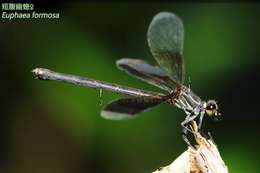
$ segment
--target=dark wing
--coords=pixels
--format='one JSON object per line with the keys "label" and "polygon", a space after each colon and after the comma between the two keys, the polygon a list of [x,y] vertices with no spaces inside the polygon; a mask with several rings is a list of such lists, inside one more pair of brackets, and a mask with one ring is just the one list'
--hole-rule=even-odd
{"label": "dark wing", "polygon": [[155,15],[153,19],[149,26],[147,36],[149,46],[152,54],[160,66],[168,72],[172,79],[176,80],[182,83],[184,82],[184,73],[183,51],[184,31],[183,24],[180,18],[174,14],[169,12],[162,12]]}
{"label": "dark wing", "polygon": [[175,87],[177,85],[179,85],[174,81],[167,75],[165,71],[157,66],[153,66],[149,64],[142,60],[137,59],[123,58],[117,61],[116,60],[116,64],[119,69],[122,70],[126,71],[127,73],[144,81],[148,83],[156,86],[160,88],[168,91],[172,91]]}
{"label": "dark wing", "polygon": [[128,98],[120,99],[113,101],[104,107],[104,108],[101,112],[101,116],[106,119],[118,120],[131,118],[136,116],[137,114],[142,112],[147,109],[155,106],[162,102],[163,102],[163,100],[146,97],[137,97],[133,98]]}

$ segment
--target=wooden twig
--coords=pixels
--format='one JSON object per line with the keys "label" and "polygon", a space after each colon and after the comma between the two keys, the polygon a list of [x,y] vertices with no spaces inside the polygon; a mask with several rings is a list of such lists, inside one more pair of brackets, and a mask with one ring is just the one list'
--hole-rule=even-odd
{"label": "wooden twig", "polygon": [[228,173],[228,171],[227,167],[221,157],[218,150],[216,145],[211,139],[207,139],[202,136],[198,131],[196,123],[193,120],[192,125],[192,127],[194,134],[195,139],[197,143],[198,144],[194,147],[188,147],[188,149],[184,152],[175,160],[169,165],[161,168],[154,172],[152,173]]}

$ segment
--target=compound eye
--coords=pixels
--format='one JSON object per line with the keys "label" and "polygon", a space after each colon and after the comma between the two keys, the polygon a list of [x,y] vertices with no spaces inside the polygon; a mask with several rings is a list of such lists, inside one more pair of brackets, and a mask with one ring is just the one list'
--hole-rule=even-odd
{"label": "compound eye", "polygon": [[216,105],[212,103],[209,103],[206,107],[206,113],[210,116],[215,115],[216,111]]}
{"label": "compound eye", "polygon": [[218,118],[222,117],[222,116],[221,112],[217,111],[216,111],[214,115],[216,115],[214,116]]}
{"label": "compound eye", "polygon": [[214,110],[216,109],[216,105],[214,104],[210,104],[209,107],[209,109]]}

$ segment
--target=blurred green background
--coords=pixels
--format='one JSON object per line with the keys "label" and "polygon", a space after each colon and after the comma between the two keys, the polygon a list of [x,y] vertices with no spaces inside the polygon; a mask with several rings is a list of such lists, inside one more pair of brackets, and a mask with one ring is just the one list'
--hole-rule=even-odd
{"label": "blurred green background", "polygon": [[43,67],[62,72],[80,75],[134,87],[158,91],[158,89],[148,85],[123,73],[116,69],[115,60],[124,57],[140,58],[155,63],[149,51],[146,39],[147,28],[153,16],[160,11],[171,11],[180,16],[184,22],[185,34],[184,54],[186,67],[186,79],[191,78],[191,88],[203,99],[215,98],[219,103],[224,115],[223,121],[213,122],[205,120],[206,128],[210,130],[231,173],[258,172],[260,168],[259,147],[260,117],[259,119],[260,77],[259,73],[260,63],[259,58],[260,4],[248,3],[104,3],[72,3],[66,2],[35,6],[35,10],[41,12],[60,12],[60,19],[0,20],[1,65],[1,116],[0,171],[7,173],[64,173],[103,172],[110,173],[151,172],[160,167],[170,163],[187,148],[181,137],[181,128],[180,123],[184,118],[184,113],[180,110],[169,105],[161,105],[144,113],[140,117],[125,121],[111,121],[100,118],[100,110],[105,103],[122,96],[105,91],[100,99],[98,90],[50,81],[39,81],[32,78],[31,70],[36,67]]}

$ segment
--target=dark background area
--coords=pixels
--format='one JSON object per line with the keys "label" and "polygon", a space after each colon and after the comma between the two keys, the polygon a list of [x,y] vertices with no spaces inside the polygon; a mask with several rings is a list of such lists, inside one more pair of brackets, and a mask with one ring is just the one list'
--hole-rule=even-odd
{"label": "dark background area", "polygon": [[60,19],[31,19],[1,20],[0,24],[1,64],[1,113],[0,130],[1,134],[0,153],[0,171],[7,173],[36,173],[103,172],[110,173],[151,172],[160,167],[170,163],[187,148],[181,137],[181,128],[180,123],[184,118],[184,113],[176,108],[169,105],[161,105],[144,113],[140,117],[125,121],[111,121],[100,118],[100,111],[103,105],[99,105],[101,99],[103,104],[121,96],[108,92],[104,92],[101,98],[97,90],[51,81],[39,81],[32,78],[31,70],[36,67],[43,67],[62,72],[80,75],[134,87],[158,91],[158,89],[148,85],[123,73],[116,69],[115,62],[118,58],[127,57],[138,58],[155,63],[149,51],[146,39],[147,28],[153,16],[160,11],[170,11],[175,13],[183,19],[185,30],[184,54],[186,69],[186,79],[191,78],[191,89],[203,99],[217,99],[224,116],[222,121],[218,122],[205,121],[206,128],[210,130],[231,173],[257,172],[260,168],[259,163],[259,121],[259,98],[260,78],[259,71],[260,65],[259,58],[260,4],[256,3],[112,3],[87,3],[79,2],[71,3],[65,3],[35,4],[35,10],[39,12],[60,12]]}

